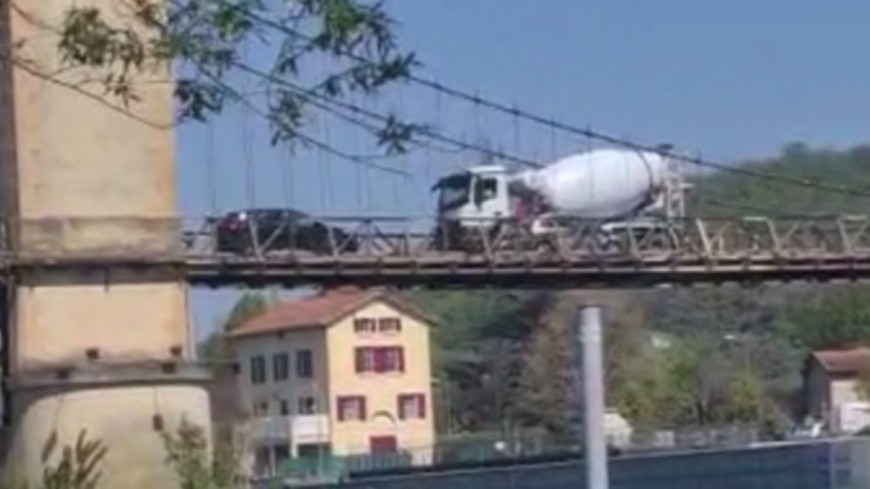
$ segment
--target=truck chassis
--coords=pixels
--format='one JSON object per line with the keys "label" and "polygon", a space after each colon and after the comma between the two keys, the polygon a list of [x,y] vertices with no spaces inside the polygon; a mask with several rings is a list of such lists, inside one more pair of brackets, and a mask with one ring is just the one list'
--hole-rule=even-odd
{"label": "truck chassis", "polygon": [[646,217],[633,220],[595,220],[561,216],[543,216],[530,222],[522,222],[512,219],[503,219],[486,222],[471,222],[459,220],[443,220],[438,226],[433,246],[440,251],[462,252],[472,254],[505,251],[521,251],[545,254],[556,254],[576,248],[576,244],[582,241],[594,243],[592,253],[616,257],[631,255],[633,251],[641,249],[648,251],[658,250],[664,252],[677,249],[682,240],[682,223],[653,217]]}

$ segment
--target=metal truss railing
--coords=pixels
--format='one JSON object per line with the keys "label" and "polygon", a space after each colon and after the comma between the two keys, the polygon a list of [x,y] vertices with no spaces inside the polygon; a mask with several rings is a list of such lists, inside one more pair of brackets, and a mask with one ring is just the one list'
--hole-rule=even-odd
{"label": "metal truss railing", "polygon": [[302,220],[286,219],[230,221],[220,217],[193,219],[94,218],[44,219],[7,224],[2,231],[5,261],[122,258],[152,257],[201,262],[210,260],[263,263],[389,259],[441,262],[472,259],[496,263],[502,260],[551,263],[568,262],[590,264],[600,261],[694,261],[831,261],[870,260],[870,216],[773,217],[698,218],[656,223],[647,220],[619,223],[562,218],[545,234],[534,234],[527,224],[513,220],[455,222],[413,217],[328,217]]}
{"label": "metal truss railing", "polygon": [[527,224],[512,220],[484,221],[464,221],[462,228],[455,222],[421,218],[390,217],[372,218],[354,217],[322,218],[309,224],[290,220],[261,224],[249,221],[231,233],[217,218],[205,219],[196,230],[188,228],[184,242],[187,256],[202,259],[212,257],[270,262],[284,259],[303,260],[317,257],[338,259],[383,258],[445,259],[449,257],[474,257],[487,261],[521,257],[528,260],[554,261],[637,260],[655,259],[720,261],[749,260],[843,260],[870,257],[870,216],[820,216],[778,218],[754,217],[724,218],[700,218],[655,223],[647,220],[619,223],[562,218],[548,233],[534,234]]}

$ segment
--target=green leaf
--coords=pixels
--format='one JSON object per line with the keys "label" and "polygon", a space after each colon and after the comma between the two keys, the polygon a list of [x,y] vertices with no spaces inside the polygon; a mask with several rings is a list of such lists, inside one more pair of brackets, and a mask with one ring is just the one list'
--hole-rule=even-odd
{"label": "green leaf", "polygon": [[[330,110],[330,101],[340,100],[349,92],[359,90],[369,95],[405,79],[417,64],[413,53],[398,53],[393,33],[394,23],[381,4],[369,5],[357,0],[301,0],[282,5],[283,10],[276,10],[275,4],[254,0],[194,0],[170,3],[168,13],[164,14],[162,3],[154,0],[135,0],[129,18],[108,20],[98,8],[86,6],[72,6],[64,16],[58,48],[65,66],[90,68],[103,83],[105,97],[116,99],[128,108],[141,101],[136,89],[139,75],[150,75],[153,67],[175,65],[185,76],[177,82],[174,92],[178,105],[178,122],[190,120],[204,122],[221,113],[230,105],[251,103],[247,95],[242,95],[235,75],[252,62],[242,55],[251,48],[277,52],[261,80],[268,91],[280,93],[270,102],[264,114],[273,131],[273,144],[304,141],[302,129],[310,113]],[[325,97],[324,104],[314,106],[279,90],[307,78],[301,67],[310,66],[310,59],[333,59],[339,67],[311,85],[312,91]],[[393,119],[374,136],[387,153],[407,151],[407,144],[419,127]]]}

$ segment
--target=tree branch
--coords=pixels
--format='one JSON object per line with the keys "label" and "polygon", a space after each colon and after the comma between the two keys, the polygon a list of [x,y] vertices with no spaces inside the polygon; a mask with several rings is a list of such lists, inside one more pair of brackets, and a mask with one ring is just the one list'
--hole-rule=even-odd
{"label": "tree branch", "polygon": [[[127,73],[142,69],[144,60],[152,59],[190,64],[209,73],[208,81],[196,79],[180,80],[183,89],[175,93],[181,102],[181,118],[204,119],[222,111],[224,98],[240,101],[239,94],[227,91],[223,80],[239,57],[239,48],[252,38],[266,39],[258,19],[267,17],[275,19],[274,13],[258,0],[191,0],[185,3],[178,0],[170,0],[171,12],[165,18],[160,16],[153,0],[139,0],[129,6],[130,15],[146,28],[144,35],[135,35],[129,30],[109,25],[97,12],[83,8],[72,9],[65,24],[63,49],[71,61],[107,71],[120,70],[119,77],[107,79],[111,92],[127,95]],[[285,35],[279,51],[272,63],[271,75],[285,78],[298,76],[302,60],[309,56],[324,55],[338,57],[348,50],[376,53],[384,63],[359,63],[328,76],[317,85],[333,97],[339,97],[347,90],[362,90],[369,95],[404,76],[414,57],[394,55],[395,43],[391,30],[392,20],[377,6],[367,6],[356,0],[297,0],[273,21],[290,30],[306,24],[314,33],[302,44],[296,36]],[[272,142],[289,141],[298,136],[304,107],[278,104],[270,108],[270,119],[276,132]]]}

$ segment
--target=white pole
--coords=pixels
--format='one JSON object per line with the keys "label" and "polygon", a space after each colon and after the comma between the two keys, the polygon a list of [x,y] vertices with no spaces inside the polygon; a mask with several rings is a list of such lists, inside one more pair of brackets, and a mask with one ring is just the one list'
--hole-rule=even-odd
{"label": "white pole", "polygon": [[601,308],[597,306],[586,306],[579,309],[578,318],[579,337],[582,345],[584,402],[585,450],[585,463],[587,475],[587,489],[609,489],[606,437],[604,426],[605,410],[603,377]]}

